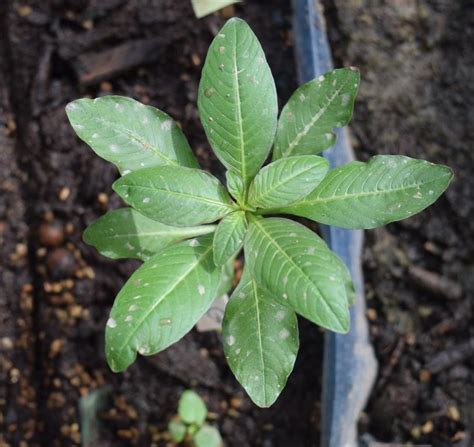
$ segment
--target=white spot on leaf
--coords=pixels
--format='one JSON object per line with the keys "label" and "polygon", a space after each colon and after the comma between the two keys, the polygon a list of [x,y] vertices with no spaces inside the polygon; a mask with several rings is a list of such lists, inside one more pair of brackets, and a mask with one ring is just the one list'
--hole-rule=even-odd
{"label": "white spot on leaf", "polygon": [[111,328],[115,328],[117,327],[117,323],[116,322],[113,318],[109,318],[106,324],[107,326],[107,327]]}
{"label": "white spot on leaf", "polygon": [[189,245],[192,247],[196,247],[200,245],[199,241],[196,239],[192,239],[191,241],[190,239]]}
{"label": "white spot on leaf", "polygon": [[281,310],[280,310],[276,313],[275,317],[277,321],[282,321],[284,319],[285,315],[285,311]]}
{"label": "white spot on leaf", "polygon": [[348,94],[344,94],[343,96],[342,94],[341,101],[341,105],[343,106],[347,106],[349,102],[350,98],[350,95]]}
{"label": "white spot on leaf", "polygon": [[173,121],[171,120],[165,120],[161,125],[161,130],[165,130],[168,131],[172,128]]}
{"label": "white spot on leaf", "polygon": [[282,340],[286,340],[289,336],[290,335],[289,331],[285,328],[283,329],[279,332],[279,336]]}

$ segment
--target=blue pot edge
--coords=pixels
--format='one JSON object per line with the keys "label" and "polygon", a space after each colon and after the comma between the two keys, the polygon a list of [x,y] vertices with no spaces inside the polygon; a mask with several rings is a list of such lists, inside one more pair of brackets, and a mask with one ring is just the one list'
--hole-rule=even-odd
{"label": "blue pot edge", "polygon": [[[333,227],[324,226],[322,230],[325,239],[333,251],[341,257],[351,271],[357,294],[355,303],[351,310],[351,331],[346,336],[327,332],[325,336],[323,375],[321,438],[321,447],[351,447],[358,445],[357,424],[361,412],[366,404],[373,386],[377,372],[377,364],[372,346],[369,339],[365,300],[361,258],[363,242],[363,232],[358,230],[349,230]],[[333,68],[331,52],[327,37],[323,10],[319,0],[292,0],[293,10],[293,27],[295,43],[295,52],[299,81],[304,83],[325,73]],[[333,167],[353,161],[355,157],[349,142],[347,129],[336,129],[337,139],[335,146],[323,154]]]}

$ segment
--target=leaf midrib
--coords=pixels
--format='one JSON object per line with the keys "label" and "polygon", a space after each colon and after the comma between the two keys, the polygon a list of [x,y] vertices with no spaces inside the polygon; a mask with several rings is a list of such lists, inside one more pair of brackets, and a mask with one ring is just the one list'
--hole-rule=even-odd
{"label": "leaf midrib", "polygon": [[233,69],[232,78],[235,92],[236,112],[237,121],[239,129],[240,159],[241,157],[241,169],[242,177],[245,183],[247,180],[247,171],[245,155],[244,147],[243,130],[243,120],[241,106],[240,88],[239,81],[239,73],[237,63],[237,28],[238,27],[234,26],[234,35],[233,58]]}
{"label": "leaf midrib", "polygon": [[258,288],[255,279],[251,277],[252,288],[255,302],[256,318],[258,339],[260,359],[262,375],[262,380],[264,399],[265,405],[267,404],[266,383],[266,374],[265,363],[263,354],[262,333],[261,328],[260,313],[260,309],[258,299]]}
{"label": "leaf midrib", "polygon": [[295,178],[308,172],[320,165],[314,165],[296,173],[290,177],[286,177],[286,179],[281,181],[274,186],[270,188],[267,189],[265,193],[261,193],[258,197],[255,193],[253,198],[254,203],[252,203],[252,204],[263,199],[268,199],[268,196],[278,188],[286,183],[287,183],[295,179]]}
{"label": "leaf midrib", "polygon": [[411,189],[417,189],[421,187],[437,181],[437,179],[435,179],[427,182],[414,184],[407,186],[390,189],[383,190],[371,191],[360,193],[353,193],[342,195],[334,195],[329,197],[323,198],[319,197],[315,199],[299,202],[285,207],[285,209],[291,209],[298,208],[302,206],[311,205],[316,205],[324,203],[329,203],[339,201],[343,201],[347,199],[358,198],[362,198],[393,193],[405,191]]}
{"label": "leaf midrib", "polygon": [[[162,231],[155,232],[131,233],[125,233],[105,236],[110,239],[127,238],[132,237],[136,237],[167,236],[189,236],[189,237],[193,236],[204,235],[212,233],[216,228],[215,224],[214,226],[207,226],[205,230],[203,229],[202,231],[197,229],[189,231],[175,231],[170,232]],[[189,230],[189,227],[185,229]]]}
{"label": "leaf midrib", "polygon": [[173,195],[181,196],[206,203],[208,203],[219,206],[219,207],[232,209],[232,205],[230,203],[222,202],[212,199],[200,196],[193,195],[188,193],[166,189],[141,185],[126,185],[129,187],[140,189],[145,189],[160,193],[167,193]]}
{"label": "leaf midrib", "polygon": [[302,132],[298,132],[292,141],[288,144],[288,148],[286,150],[282,150],[282,154],[286,157],[290,156],[296,146],[301,140],[305,136],[308,134],[308,133],[325,113],[332,103],[338,96],[343,89],[349,81],[347,78],[328,100],[324,107],[322,107],[304,128]]}
{"label": "leaf midrib", "polygon": [[275,246],[280,253],[284,255],[284,256],[302,275],[304,277],[315,287],[318,293],[321,298],[322,302],[324,302],[331,311],[343,328],[344,326],[337,315],[334,311],[330,304],[330,300],[326,300],[320,289],[317,284],[313,282],[313,280],[309,277],[307,275],[293,260],[280,246],[271,236],[257,220],[254,220],[254,224],[260,229],[269,240],[271,244]]}
{"label": "leaf midrib", "polygon": [[173,286],[166,291],[151,307],[144,317],[140,319],[138,323],[126,338],[123,344],[119,347],[118,352],[121,353],[127,346],[133,336],[141,326],[148,318],[151,314],[163,301],[167,297],[180,285],[195,268],[199,265],[212,249],[212,244],[206,250],[191,266],[173,285]]}
{"label": "leaf midrib", "polygon": [[[240,222],[239,223],[238,217],[232,216],[232,214],[228,217],[235,217],[234,220],[230,223],[231,225],[231,230],[227,236],[225,241],[222,245],[223,247],[221,251],[220,249],[220,254],[226,253],[228,247],[233,238],[233,235]],[[243,220],[243,217],[239,217],[242,218]]]}
{"label": "leaf midrib", "polygon": [[150,150],[157,156],[165,161],[169,165],[175,166],[179,166],[178,162],[166,156],[157,148],[148,142],[142,139],[136,134],[129,129],[118,125],[115,123],[109,121],[102,117],[100,117],[100,122],[107,127],[111,128],[120,133],[125,137],[137,142],[146,150]]}

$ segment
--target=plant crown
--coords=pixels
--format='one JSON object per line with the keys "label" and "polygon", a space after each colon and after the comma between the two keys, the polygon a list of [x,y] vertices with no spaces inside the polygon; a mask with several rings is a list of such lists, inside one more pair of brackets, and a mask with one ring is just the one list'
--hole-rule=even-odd
{"label": "plant crown", "polygon": [[[296,215],[328,225],[354,229],[370,229],[412,216],[436,201],[449,185],[453,175],[450,168],[403,156],[378,155],[365,162],[356,161],[330,170],[327,160],[318,155],[335,144],[335,129],[349,124],[359,84],[359,71],[353,68],[336,69],[299,87],[278,116],[276,86],[259,41],[244,20],[230,19],[212,41],[203,69],[198,100],[201,121],[212,149],[226,169],[226,188],[217,178],[201,170],[180,127],[165,112],[118,95],[72,101],[66,108],[73,129],[99,156],[115,164],[122,175],[112,187],[130,207],[110,211],[86,229],[83,239],[109,258],[138,258],[144,262],[119,291],[106,326],[106,356],[112,371],[123,371],[135,361],[137,355],[155,355],[183,337],[209,309],[214,299],[230,290],[234,261],[243,247],[245,258],[244,272],[226,308],[223,326],[224,351],[230,368],[256,405],[269,407],[282,391],[293,368],[299,346],[297,314],[326,329],[341,333],[349,332],[349,307],[356,297],[348,269],[319,236],[299,223],[279,215]],[[262,168],[271,151],[273,161]]]}

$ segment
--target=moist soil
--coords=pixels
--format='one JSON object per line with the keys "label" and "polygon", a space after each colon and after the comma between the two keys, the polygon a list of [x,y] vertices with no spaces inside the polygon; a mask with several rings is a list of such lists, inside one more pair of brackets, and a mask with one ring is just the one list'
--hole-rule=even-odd
{"label": "moist soil", "polygon": [[[197,21],[187,0],[35,0],[20,2],[5,0],[0,7],[0,266],[0,446],[78,446],[82,440],[87,446],[171,445],[165,432],[183,389],[194,388],[207,400],[211,423],[218,425],[227,446],[318,446],[319,431],[323,332],[300,320],[301,349],[287,387],[272,409],[258,409],[249,401],[225,364],[219,333],[193,331],[173,347],[154,357],[141,358],[123,374],[112,374],[106,366],[103,350],[105,321],[117,291],[139,263],[132,261],[112,262],[102,257],[80,240],[83,229],[107,210],[121,206],[110,185],[117,176],[116,168],[100,159],[74,136],[63,111],[66,104],[77,97],[121,94],[164,109],[180,122],[203,168],[223,178],[223,170],[207,145],[196,110],[198,81],[208,45],[233,9]],[[381,369],[372,395],[359,424],[367,439],[439,446],[470,446],[474,432],[474,407],[472,300],[474,269],[472,175],[472,70],[473,8],[465,1],[371,2],[334,0],[325,2],[330,38],[337,65],[356,65],[362,70],[362,85],[351,130],[356,157],[363,160],[377,153],[398,153],[450,165],[457,176],[449,190],[432,208],[406,221],[367,232],[364,259],[370,331]],[[248,21],[261,40],[276,79],[281,106],[297,86],[293,52],[289,1],[249,1],[235,8],[235,13]]]}

